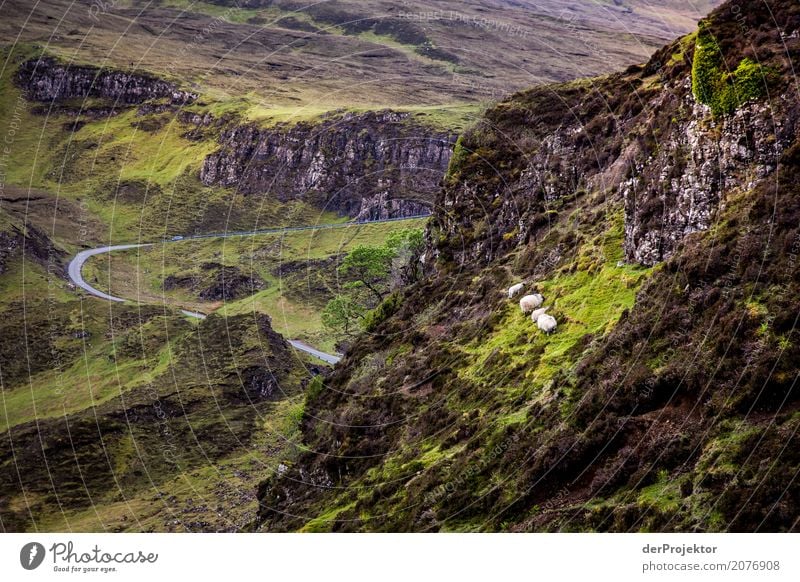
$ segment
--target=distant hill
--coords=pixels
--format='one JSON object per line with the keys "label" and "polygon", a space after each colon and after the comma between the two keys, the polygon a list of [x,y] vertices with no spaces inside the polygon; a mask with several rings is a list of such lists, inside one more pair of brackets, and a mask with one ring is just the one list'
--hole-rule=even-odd
{"label": "distant hill", "polygon": [[579,3],[488,0],[467,3],[451,0],[397,2],[337,0],[310,4],[291,0],[239,2],[240,9],[228,1],[198,2],[175,0],[96,3],[46,0],[35,4],[14,0],[3,3],[0,38],[46,44],[50,50],[77,62],[143,69],[164,76],[188,80],[221,96],[240,97],[249,94],[267,108],[299,108],[320,109],[442,104],[493,99],[527,86],[609,72],[646,59],[664,41],[690,31],[714,2],[587,1]]}

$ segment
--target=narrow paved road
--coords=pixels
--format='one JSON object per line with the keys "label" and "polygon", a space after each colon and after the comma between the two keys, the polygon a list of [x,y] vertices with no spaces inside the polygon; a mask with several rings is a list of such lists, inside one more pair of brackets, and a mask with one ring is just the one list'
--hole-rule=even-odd
{"label": "narrow paved road", "polygon": [[335,364],[341,360],[341,355],[336,355],[328,354],[320,351],[299,340],[286,340],[295,348],[305,352],[321,360],[331,364]]}
{"label": "narrow paved road", "polygon": [[124,250],[152,246],[152,243],[142,243],[140,244],[131,244],[108,246],[100,247],[79,252],[71,261],[68,266],[68,271],[69,277],[75,285],[85,290],[92,295],[111,301],[118,302],[125,302],[125,299],[108,294],[101,291],[88,284],[84,279],[82,275],[82,269],[86,261],[91,257],[97,255],[119,250]]}
{"label": "narrow paved road", "polygon": [[[105,246],[81,251],[71,260],[68,266],[68,275],[72,282],[92,295],[110,301],[125,303],[126,299],[114,296],[97,289],[85,281],[82,275],[82,269],[85,263],[90,257],[115,251],[153,246],[157,243],[140,243]],[[343,228],[361,225],[402,221],[428,217],[425,215],[416,215],[410,217],[313,226],[294,227],[200,235],[180,237],[162,241],[162,243],[175,243],[187,240],[211,238],[225,238],[309,230],[319,230],[335,228]],[[318,350],[299,340],[287,340],[294,348],[307,353],[327,363],[336,364],[341,358],[340,354],[329,354]],[[200,319],[206,318],[206,314],[184,310],[180,310],[184,315]]]}

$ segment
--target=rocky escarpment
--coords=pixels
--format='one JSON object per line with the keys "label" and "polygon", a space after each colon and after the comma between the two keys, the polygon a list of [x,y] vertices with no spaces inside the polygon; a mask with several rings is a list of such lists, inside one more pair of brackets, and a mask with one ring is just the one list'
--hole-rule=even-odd
{"label": "rocky escarpment", "polygon": [[222,148],[205,159],[200,177],[204,184],[232,187],[247,195],[268,193],[282,200],[303,199],[328,210],[360,219],[374,219],[408,216],[427,213],[449,161],[454,136],[414,124],[408,114],[384,111],[359,114],[348,113],[316,124],[307,123],[264,129],[252,124],[238,126],[223,132],[220,141]]}
{"label": "rocky escarpment", "polygon": [[198,96],[194,93],[179,89],[173,84],[146,73],[104,69],[83,65],[67,65],[51,57],[43,57],[29,60],[20,65],[14,80],[25,92],[29,100],[47,103],[76,99],[99,98],[112,101],[117,105],[127,105],[136,104],[155,99],[166,99],[173,103],[180,104],[193,102]]}
{"label": "rocky escarpment", "polygon": [[[436,236],[452,241],[453,251],[464,261],[491,258],[527,241],[544,221],[552,221],[564,205],[588,192],[622,193],[625,200],[625,249],[627,260],[650,266],[671,256],[686,235],[710,228],[724,192],[748,189],[775,170],[780,154],[793,142],[800,113],[791,89],[785,84],[788,63],[769,44],[745,45],[740,36],[743,29],[754,35],[783,35],[788,52],[797,50],[800,23],[792,8],[785,10],[778,24],[759,21],[759,13],[733,21],[716,19],[710,30],[725,60],[714,65],[721,71],[734,71],[754,62],[749,89],[730,79],[734,74],[720,73],[721,83],[730,83],[736,107],[727,115],[713,114],[712,107],[698,100],[692,85],[695,79],[707,73],[694,56],[694,35],[661,49],[645,67],[633,67],[621,74],[563,85],[538,88],[517,95],[488,113],[485,121],[463,137],[455,155],[461,161],[437,204],[450,212],[437,215]],[[470,175],[489,177],[490,188],[463,177]]]}
{"label": "rocky escarpment", "polygon": [[[800,61],[800,6],[791,0],[741,1],[724,5],[709,17],[705,30],[717,40],[720,70],[739,72],[716,77],[712,92],[728,93],[724,99],[696,90],[699,79],[713,77],[696,58],[695,34],[665,48],[647,64],[610,77],[541,88],[519,94],[488,111],[485,121],[460,139],[428,232],[429,277],[387,299],[324,383],[309,391],[302,423],[304,453],[282,474],[262,483],[258,526],[265,530],[399,531],[796,531],[800,525],[798,375],[800,291],[800,139],[796,80],[792,72]],[[541,334],[502,291],[518,282],[541,293],[559,325],[552,336]],[[743,73],[753,68],[746,59],[760,64],[757,91]]]}

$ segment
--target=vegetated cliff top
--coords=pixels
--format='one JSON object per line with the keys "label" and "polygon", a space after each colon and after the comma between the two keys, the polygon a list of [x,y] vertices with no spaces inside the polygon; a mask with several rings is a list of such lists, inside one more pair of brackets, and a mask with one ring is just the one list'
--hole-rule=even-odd
{"label": "vegetated cliff top", "polygon": [[163,77],[191,81],[223,98],[249,96],[261,107],[278,114],[300,109],[311,113],[342,107],[428,106],[496,99],[509,92],[538,82],[563,80],[605,72],[642,60],[666,39],[688,30],[713,1],[657,3],[629,0],[621,4],[592,2],[576,6],[554,1],[532,3],[435,1],[398,3],[339,0],[308,4],[290,1],[232,3],[224,0],[208,3],[173,0],[157,3],[99,3],[46,0],[33,5],[15,0],[4,3],[0,35],[9,41],[40,42],[72,61],[145,69]]}
{"label": "vegetated cliff top", "polygon": [[[498,105],[458,143],[428,235],[430,278],[391,297],[330,377],[309,391],[301,429],[307,451],[283,475],[262,484],[259,527],[266,530],[537,530],[786,531],[800,528],[798,360],[800,196],[796,176],[800,169],[800,105],[792,70],[800,61],[800,7],[791,0],[727,2],[709,16],[698,31],[659,50],[647,64],[611,76],[526,91]],[[543,336],[503,291],[519,281],[542,293],[559,326],[552,336]]]}

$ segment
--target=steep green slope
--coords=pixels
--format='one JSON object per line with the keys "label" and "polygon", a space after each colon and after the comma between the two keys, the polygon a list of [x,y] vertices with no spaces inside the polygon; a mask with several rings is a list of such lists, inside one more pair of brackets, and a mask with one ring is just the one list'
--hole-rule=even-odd
{"label": "steep green slope", "polygon": [[[198,325],[155,308],[110,307],[90,300],[80,311],[83,353],[71,363],[62,354],[63,367],[32,374],[30,382],[3,385],[3,455],[0,461],[0,479],[4,493],[0,511],[3,530],[142,531],[210,531],[242,529],[255,516],[254,487],[259,478],[276,471],[280,458],[293,456],[296,425],[303,408],[302,391],[306,381],[318,370],[299,359],[281,337],[272,331],[266,316],[210,317]],[[17,320],[6,311],[4,337],[14,340]],[[31,351],[43,349],[29,336]],[[27,304],[28,311],[35,317],[38,306]],[[29,329],[37,329],[38,321],[27,320]]]}
{"label": "steep green slope", "polygon": [[[286,473],[261,485],[259,529],[470,531],[612,530],[795,531],[800,500],[798,444],[798,293],[797,246],[800,106],[792,70],[800,60],[800,8],[788,0],[722,5],[703,25],[722,53],[716,65],[733,72],[747,59],[758,64],[758,91],[739,93],[736,80],[723,79],[734,98],[723,111],[692,94],[697,34],[659,50],[647,65],[606,77],[524,91],[487,112],[485,119],[460,139],[428,233],[428,279],[392,299],[370,333],[360,338],[325,382],[309,394],[301,427],[307,451]],[[504,294],[509,285],[522,281],[542,293],[560,325],[553,335],[543,336]]]}
{"label": "steep green slope", "polygon": [[[287,261],[326,260],[354,242],[383,241],[393,228],[379,225],[342,229],[353,234],[344,241],[326,232],[272,238],[252,258],[253,239],[197,242],[197,255],[186,252],[189,241],[158,249],[141,266],[115,259],[113,291],[134,299],[140,278],[157,286],[137,304],[110,304],[85,295],[68,281],[65,266],[77,250],[117,242],[159,239],[177,234],[341,222],[343,217],[296,200],[281,203],[272,193],[242,195],[233,189],[204,186],[198,177],[205,155],[218,148],[219,132],[245,115],[237,104],[217,117],[212,103],[174,104],[168,95],[139,99],[164,88],[165,81],[146,75],[74,64],[67,88],[93,84],[87,97],[75,98],[47,80],[32,87],[20,83],[20,71],[37,70],[37,48],[21,45],[3,52],[8,59],[0,80],[0,128],[5,138],[0,195],[0,430],[0,489],[0,528],[4,531],[199,531],[240,530],[255,518],[257,483],[276,471],[281,460],[296,454],[296,432],[304,404],[303,389],[321,370],[320,363],[295,351],[273,330],[268,312],[279,318],[297,307],[275,295],[248,297],[256,290],[245,284],[224,313],[196,323],[178,313],[178,306],[198,307],[177,286],[168,299],[160,295],[163,267],[178,279],[204,271],[194,260],[222,255],[216,270],[254,261],[264,274]],[[321,339],[319,312],[327,291],[295,289],[296,303],[309,302],[281,331],[303,331],[305,339]],[[99,284],[109,272],[89,264],[87,278]],[[219,308],[213,292],[200,307]],[[45,60],[41,68],[61,66],[57,61]],[[307,282],[295,275],[297,287]],[[281,278],[269,275],[267,285]]]}

